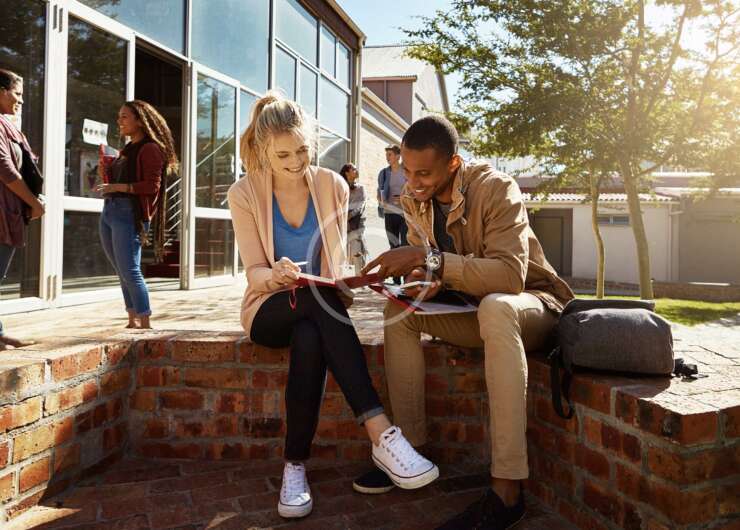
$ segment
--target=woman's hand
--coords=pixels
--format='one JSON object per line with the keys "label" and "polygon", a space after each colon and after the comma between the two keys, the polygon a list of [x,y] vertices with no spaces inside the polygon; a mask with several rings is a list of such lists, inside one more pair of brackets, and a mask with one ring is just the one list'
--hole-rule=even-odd
{"label": "woman's hand", "polygon": [[288,286],[294,284],[298,278],[298,275],[301,271],[300,267],[293,262],[288,257],[283,257],[275,263],[275,264],[272,268],[272,280],[279,285]]}
{"label": "woman's hand", "polygon": [[45,206],[42,200],[37,199],[35,203],[31,207],[30,218],[31,220],[39,218],[44,215],[45,211]]}
{"label": "woman's hand", "polygon": [[113,193],[130,193],[130,185],[125,183],[102,183],[96,186],[95,190],[103,195]]}

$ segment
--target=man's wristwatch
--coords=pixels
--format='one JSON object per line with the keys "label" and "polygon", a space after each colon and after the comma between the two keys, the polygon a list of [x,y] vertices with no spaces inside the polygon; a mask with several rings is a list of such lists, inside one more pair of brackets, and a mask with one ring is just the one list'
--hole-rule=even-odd
{"label": "man's wristwatch", "polygon": [[427,254],[425,260],[425,264],[428,271],[436,273],[440,271],[443,263],[443,258],[442,254],[439,250],[435,248],[431,248]]}

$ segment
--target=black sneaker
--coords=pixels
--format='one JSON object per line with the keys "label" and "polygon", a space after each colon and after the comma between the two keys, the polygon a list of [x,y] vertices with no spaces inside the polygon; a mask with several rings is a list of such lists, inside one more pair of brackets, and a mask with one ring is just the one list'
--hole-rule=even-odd
{"label": "black sneaker", "polygon": [[518,502],[513,507],[507,507],[496,493],[490,487],[482,497],[469,506],[465,510],[442,525],[436,530],[502,530],[510,528],[523,519],[525,513],[524,494],[520,491]]}
{"label": "black sneaker", "polygon": [[395,486],[387,474],[377,468],[365,473],[354,480],[352,486],[355,491],[366,494],[380,494],[385,493],[393,489]]}

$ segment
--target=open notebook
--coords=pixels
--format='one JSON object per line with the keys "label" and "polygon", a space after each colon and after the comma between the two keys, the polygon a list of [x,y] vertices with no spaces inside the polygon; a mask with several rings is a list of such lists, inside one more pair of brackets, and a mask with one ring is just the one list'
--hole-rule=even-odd
{"label": "open notebook", "polygon": [[478,308],[476,300],[472,297],[458,291],[450,290],[443,290],[434,297],[425,301],[416,300],[412,297],[406,295],[400,287],[396,285],[383,284],[381,285],[369,285],[371,289],[387,297],[392,301],[410,309],[413,311],[425,314],[441,314],[464,313],[476,312]]}
{"label": "open notebook", "polygon": [[354,289],[375,284],[382,283],[378,275],[374,273],[362,276],[350,276],[335,280],[327,277],[318,276],[305,273],[300,273],[295,286],[300,287],[312,285],[338,288],[344,286],[350,289]]}

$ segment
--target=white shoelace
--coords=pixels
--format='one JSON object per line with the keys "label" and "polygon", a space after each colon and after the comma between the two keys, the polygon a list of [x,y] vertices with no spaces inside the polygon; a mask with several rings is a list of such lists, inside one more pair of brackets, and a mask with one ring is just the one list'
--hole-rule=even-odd
{"label": "white shoelace", "polygon": [[415,450],[402,434],[401,429],[396,427],[394,431],[383,437],[383,444],[387,452],[389,452],[396,462],[405,469],[412,469],[422,462],[426,459]]}
{"label": "white shoelace", "polygon": [[301,464],[297,464],[287,463],[285,468],[282,487],[286,500],[291,500],[299,495],[308,492],[305,470],[305,466]]}

